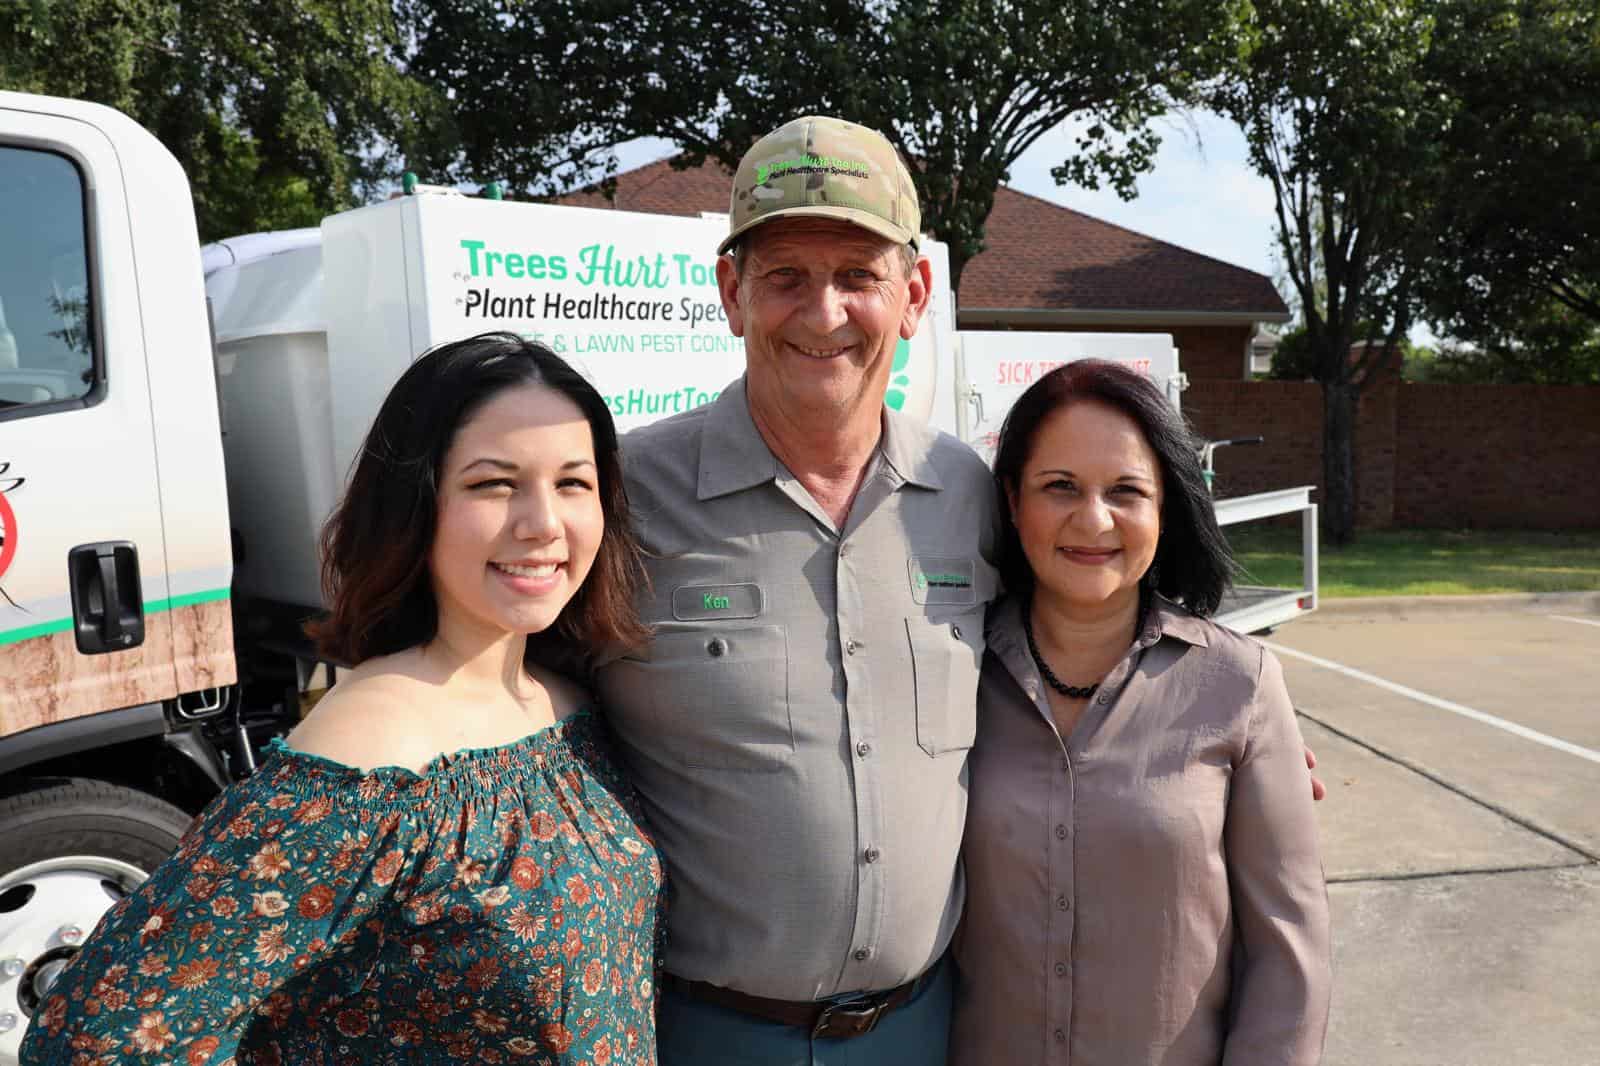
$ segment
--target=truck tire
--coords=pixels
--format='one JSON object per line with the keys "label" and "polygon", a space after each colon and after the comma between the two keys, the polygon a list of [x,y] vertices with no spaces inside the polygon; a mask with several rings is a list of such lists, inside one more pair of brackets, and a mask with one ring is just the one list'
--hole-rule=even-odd
{"label": "truck tire", "polygon": [[87,779],[65,779],[0,799],[0,1066],[15,1066],[22,1035],[50,984],[112,904],[131,891],[175,849],[192,816],[162,800],[130,788]]}

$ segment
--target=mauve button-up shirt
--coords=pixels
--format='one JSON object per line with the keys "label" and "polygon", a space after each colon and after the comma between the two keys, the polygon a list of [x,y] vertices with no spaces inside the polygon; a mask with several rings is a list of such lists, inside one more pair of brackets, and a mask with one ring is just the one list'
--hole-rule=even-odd
{"label": "mauve button-up shirt", "polygon": [[954,945],[961,977],[952,1035],[951,1066],[1066,1064],[1077,1066],[1245,1066],[1299,1066],[1320,1060],[1331,993],[1329,910],[1301,738],[1278,661],[1259,644],[1157,597],[1129,654],[1112,670],[1068,737],[1057,734],[1039,673],[1026,647],[1017,599],[993,610],[979,693],[978,737],[970,759],[970,803],[963,851],[969,887],[965,919]]}

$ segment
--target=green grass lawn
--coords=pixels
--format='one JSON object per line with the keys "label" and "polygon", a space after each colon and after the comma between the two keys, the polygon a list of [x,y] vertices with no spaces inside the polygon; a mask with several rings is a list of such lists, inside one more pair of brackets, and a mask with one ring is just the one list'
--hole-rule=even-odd
{"label": "green grass lawn", "polygon": [[[1443,595],[1600,590],[1600,532],[1545,533],[1541,532],[1406,530],[1361,533],[1351,545],[1337,551],[1324,544],[1320,556],[1320,592],[1327,597],[1406,595]],[[1300,537],[1297,529],[1265,527],[1258,523],[1223,528],[1245,573],[1239,583],[1291,587],[1301,584]]]}

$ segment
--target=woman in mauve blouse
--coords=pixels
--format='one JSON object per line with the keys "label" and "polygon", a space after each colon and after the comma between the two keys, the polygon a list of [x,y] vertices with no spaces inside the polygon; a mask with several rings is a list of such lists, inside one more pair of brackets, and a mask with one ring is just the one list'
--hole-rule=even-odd
{"label": "woman in mauve blouse", "polygon": [[1233,569],[1184,420],[1149,380],[1116,364],[1086,360],[1059,368],[1036,383],[1013,408],[1001,433],[994,470],[1005,500],[1001,568],[1010,596],[992,611],[979,696],[978,737],[970,758],[970,799],[964,851],[969,896],[955,950],[961,977],[952,1034],[951,1066],[1070,1064],[1074,1066],[1309,1066],[1321,1057],[1331,990],[1329,917],[1303,745],[1277,660],[1259,643],[1210,622]]}

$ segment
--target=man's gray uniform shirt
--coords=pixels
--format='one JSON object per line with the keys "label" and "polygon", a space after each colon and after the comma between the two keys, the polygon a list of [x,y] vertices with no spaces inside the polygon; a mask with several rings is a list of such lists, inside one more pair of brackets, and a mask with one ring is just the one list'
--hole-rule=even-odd
{"label": "man's gray uniform shirt", "polygon": [[627,485],[652,584],[640,606],[656,634],[648,649],[602,667],[597,686],[674,885],[668,916],[667,968],[675,974],[769,997],[800,1001],[897,986],[930,968],[947,947],[964,899],[958,857],[966,808],[966,756],[972,744],[985,608],[996,593],[994,492],[988,470],[969,448],[888,410],[881,445],[841,531],[767,448],[750,417],[741,380],[710,405],[630,433],[623,442]]}

